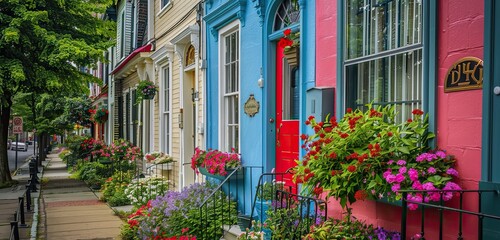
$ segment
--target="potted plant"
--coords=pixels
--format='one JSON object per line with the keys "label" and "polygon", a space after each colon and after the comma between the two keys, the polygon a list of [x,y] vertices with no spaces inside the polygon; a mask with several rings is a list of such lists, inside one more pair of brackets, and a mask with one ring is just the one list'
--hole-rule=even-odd
{"label": "potted plant", "polygon": [[[218,179],[224,179],[227,174],[237,167],[241,166],[240,154],[236,153],[234,149],[230,152],[224,152],[217,150],[212,150],[206,151],[196,148],[194,154],[191,159],[191,168],[197,173],[202,173],[203,175]],[[236,178],[237,177],[242,177],[242,174],[237,174]]]}
{"label": "potted plant", "polygon": [[281,46],[279,47],[284,49],[284,54],[290,66],[297,66],[299,62],[300,56],[299,52],[300,42],[300,33],[298,32],[292,32],[291,29],[287,29],[283,32],[284,36],[279,40],[278,45]]}
{"label": "potted plant", "polygon": [[140,101],[145,100],[149,100],[153,99],[157,91],[158,90],[156,85],[151,81],[146,80],[144,81],[140,81],[137,87],[137,102],[140,103]]}
{"label": "potted plant", "polygon": [[105,123],[108,119],[108,113],[109,115],[108,109],[104,106],[102,106],[95,110],[95,111],[93,114],[93,118],[94,122],[99,123]]}
{"label": "potted plant", "polygon": [[276,199],[276,192],[279,190],[284,191],[284,182],[278,181],[274,181],[272,182],[264,182],[263,184],[259,184],[257,187],[255,206],[257,218],[260,222],[264,222],[267,217],[266,213],[269,208],[271,201]]}

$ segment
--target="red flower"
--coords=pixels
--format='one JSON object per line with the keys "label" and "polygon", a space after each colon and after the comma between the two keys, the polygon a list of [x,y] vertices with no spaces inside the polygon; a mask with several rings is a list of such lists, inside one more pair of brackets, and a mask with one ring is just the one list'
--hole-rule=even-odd
{"label": "red flower", "polygon": [[288,46],[292,46],[293,45],[293,41],[289,39],[285,38],[281,38],[278,43],[278,44],[280,48],[284,48]]}
{"label": "red flower", "polygon": [[352,112],[352,108],[347,108],[347,113],[351,113]]}
{"label": "red flower", "polygon": [[307,174],[311,172],[309,168],[305,168],[304,170],[304,174],[305,173]]}
{"label": "red flower", "polygon": [[414,120],[411,119],[408,119],[407,122],[410,123]]}
{"label": "red flower", "polygon": [[388,132],[387,134],[390,138],[391,136],[392,138],[393,134],[392,132]]}
{"label": "red flower", "polygon": [[321,187],[316,187],[314,190],[315,195],[319,195],[323,193],[323,188]]}
{"label": "red flower", "polygon": [[307,119],[305,122],[306,125],[309,125],[310,123],[309,119],[308,121]]}
{"label": "red flower", "polygon": [[311,114],[308,118],[309,121],[310,119],[310,121],[314,119],[315,117],[312,115]]}
{"label": "red flower", "polygon": [[352,165],[348,166],[347,170],[350,172],[354,172],[356,170],[356,166]]}
{"label": "red flower", "polygon": [[283,31],[283,33],[285,36],[289,36],[291,33],[291,29],[287,29]]}
{"label": "red flower", "polygon": [[338,173],[337,172],[336,170],[332,170],[331,173],[332,176],[334,176]]}
{"label": "red flower", "polygon": [[305,134],[301,134],[301,136],[300,136],[303,141],[305,141],[307,139],[307,135]]}
{"label": "red flower", "polygon": [[332,152],[329,156],[330,158],[335,159],[337,158],[337,154],[334,152]]}
{"label": "red flower", "polygon": [[412,112],[412,114],[417,115],[423,115],[424,113],[422,110],[418,109],[414,109]]}
{"label": "red flower", "polygon": [[363,200],[367,198],[368,194],[367,195],[366,191],[362,190],[358,190],[358,192],[357,190],[354,196],[356,200]]}

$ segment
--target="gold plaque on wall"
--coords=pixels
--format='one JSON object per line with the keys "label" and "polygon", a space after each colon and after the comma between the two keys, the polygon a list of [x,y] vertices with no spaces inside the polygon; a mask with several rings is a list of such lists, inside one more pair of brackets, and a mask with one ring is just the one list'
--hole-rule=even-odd
{"label": "gold plaque on wall", "polygon": [[244,112],[250,117],[252,117],[259,112],[260,105],[258,101],[257,102],[252,93],[246,102],[245,101],[244,108]]}
{"label": "gold plaque on wall", "polygon": [[465,90],[482,89],[483,79],[483,62],[481,59],[474,57],[466,57],[459,60],[449,69],[445,79],[444,87],[444,91],[447,92],[461,91]]}

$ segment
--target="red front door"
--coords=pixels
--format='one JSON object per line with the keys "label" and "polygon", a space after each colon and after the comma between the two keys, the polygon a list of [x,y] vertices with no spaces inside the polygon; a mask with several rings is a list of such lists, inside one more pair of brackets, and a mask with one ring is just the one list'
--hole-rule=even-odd
{"label": "red front door", "polygon": [[[299,155],[299,100],[299,94],[298,67],[289,64],[286,58],[284,57],[283,48],[277,47],[276,57],[277,55],[276,76],[276,173],[282,173],[296,165],[295,160],[297,160]],[[287,175],[284,180],[287,186],[294,186],[291,180],[291,175]]]}

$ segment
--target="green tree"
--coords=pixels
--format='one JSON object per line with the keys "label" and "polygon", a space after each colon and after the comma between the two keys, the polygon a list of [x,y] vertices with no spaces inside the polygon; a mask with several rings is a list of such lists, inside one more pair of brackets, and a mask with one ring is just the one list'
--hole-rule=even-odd
{"label": "green tree", "polygon": [[[1,0],[0,5],[0,147],[0,185],[11,181],[8,163],[6,147],[9,121],[13,104],[13,97],[22,92],[32,92],[38,94],[70,93],[81,92],[85,88],[87,83],[98,79],[80,70],[82,66],[94,67],[97,61],[103,59],[103,51],[113,44],[116,29],[114,22],[104,21],[99,18],[99,13],[104,13],[107,7],[113,4],[113,0]],[[33,104],[38,97],[34,95]]]}

